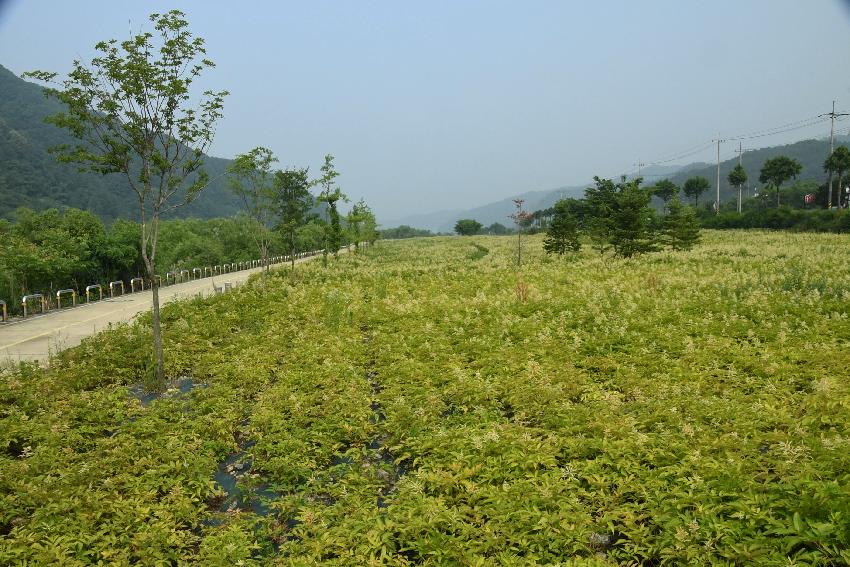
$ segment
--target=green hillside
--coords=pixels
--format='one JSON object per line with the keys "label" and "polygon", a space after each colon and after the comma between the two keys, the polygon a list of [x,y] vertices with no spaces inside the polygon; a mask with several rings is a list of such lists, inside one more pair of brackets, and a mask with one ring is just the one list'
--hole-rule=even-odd
{"label": "green hillside", "polygon": [[[137,218],[134,196],[123,177],[117,174],[104,176],[78,172],[76,166],[58,163],[47,151],[49,147],[74,141],[66,132],[44,122],[45,117],[62,109],[58,102],[45,98],[39,86],[22,80],[0,65],[0,218],[9,218],[16,208],[24,206],[36,209],[74,207],[91,211],[107,221],[117,218]],[[207,157],[205,169],[210,175],[211,183],[195,202],[181,208],[172,216],[206,218],[230,216],[239,210],[237,201],[227,188],[223,175],[230,160]]]}
{"label": "green hillside", "polygon": [[[769,147],[747,151],[743,155],[742,164],[748,174],[749,188],[762,187],[758,180],[760,170],[766,160],[780,155],[784,155],[798,160],[803,165],[799,180],[812,180],[825,184],[827,176],[822,166],[829,153],[829,140],[803,140],[792,144]],[[668,178],[681,188],[688,177],[703,176],[711,181],[712,187],[700,200],[704,202],[713,202],[715,193],[716,173],[716,164],[704,165],[700,167],[686,168]],[[721,201],[725,202],[736,198],[737,190],[729,184],[727,178],[730,172],[738,162],[736,158],[721,162],[720,170],[721,178]],[[847,136],[838,136],[835,144],[847,144],[848,140]],[[645,185],[654,185],[661,177],[653,177],[645,180]]]}

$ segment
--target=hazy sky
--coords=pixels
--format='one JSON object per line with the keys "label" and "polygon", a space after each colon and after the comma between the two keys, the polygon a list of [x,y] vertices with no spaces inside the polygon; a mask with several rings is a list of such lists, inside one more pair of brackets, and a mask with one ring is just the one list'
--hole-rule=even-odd
{"label": "hazy sky", "polygon": [[[522,192],[584,183],[595,174],[613,176],[635,169],[633,164],[667,158],[721,136],[757,131],[810,118],[829,110],[834,98],[841,109],[850,110],[850,7],[846,0],[612,1],[480,1],[374,2],[358,1],[262,2],[86,0],[82,1],[0,0],[0,63],[16,73],[34,69],[67,71],[74,56],[89,57],[97,40],[128,37],[130,28],[151,30],[146,15],[176,7],[187,13],[192,31],[207,41],[208,55],[219,66],[207,76],[203,86],[231,91],[211,154],[227,158],[261,144],[274,150],[283,165],[309,165],[316,174],[325,152],[336,155],[341,187],[355,200],[363,196],[384,220],[410,213],[475,206]],[[752,147],[829,134],[828,123],[746,142]],[[712,148],[676,161],[714,160]],[[733,143],[722,147],[723,157],[733,156]],[[845,134],[850,120],[840,123]]]}

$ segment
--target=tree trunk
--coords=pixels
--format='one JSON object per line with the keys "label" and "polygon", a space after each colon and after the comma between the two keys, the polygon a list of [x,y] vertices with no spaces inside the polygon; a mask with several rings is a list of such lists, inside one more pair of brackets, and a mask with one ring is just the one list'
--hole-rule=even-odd
{"label": "tree trunk", "polygon": [[164,355],[162,342],[161,325],[159,294],[159,285],[155,276],[153,268],[153,263],[150,263],[149,276],[151,284],[152,298],[152,327],[154,346],[155,368],[155,387],[160,390],[165,390]]}
{"label": "tree trunk", "polygon": [[521,236],[522,232],[521,227],[519,227],[518,234],[518,260],[517,262],[518,266],[521,266]]}

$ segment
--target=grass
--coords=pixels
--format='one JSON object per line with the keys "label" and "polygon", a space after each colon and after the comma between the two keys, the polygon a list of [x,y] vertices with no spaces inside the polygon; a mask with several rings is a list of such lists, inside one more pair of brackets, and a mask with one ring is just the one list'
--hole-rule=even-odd
{"label": "grass", "polygon": [[[186,563],[311,565],[422,564],[687,564],[842,565],[850,563],[850,387],[847,383],[850,291],[846,236],[757,232],[709,232],[694,252],[653,254],[621,261],[587,251],[569,260],[545,257],[538,236],[524,240],[524,266],[517,274],[513,238],[440,238],[386,242],[323,266],[317,263],[275,272],[265,287],[255,281],[230,294],[166,306],[164,320],[168,374],[181,384],[161,399],[142,403],[135,387],[147,372],[148,321],[103,333],[58,356],[48,371],[29,366],[5,370],[0,385],[0,564]],[[221,488],[233,480],[245,498],[235,499]]]}

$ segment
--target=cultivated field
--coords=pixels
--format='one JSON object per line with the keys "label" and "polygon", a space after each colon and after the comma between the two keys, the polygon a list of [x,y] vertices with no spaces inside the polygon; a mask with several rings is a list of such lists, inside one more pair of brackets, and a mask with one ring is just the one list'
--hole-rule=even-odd
{"label": "cultivated field", "polygon": [[231,294],[169,306],[164,311],[167,368],[175,387],[157,398],[139,389],[148,369],[148,330],[142,325],[116,328],[60,355],[49,372],[31,368],[7,372],[0,381],[0,564],[160,564],[401,565],[630,564],[845,565],[850,563],[850,237],[749,232],[708,233],[693,252],[652,254],[624,262],[587,251],[570,260],[545,258],[539,237],[526,239],[526,261],[519,273],[513,263],[514,237],[475,237],[383,242],[324,267],[319,262],[275,272],[265,284],[258,279]]}

